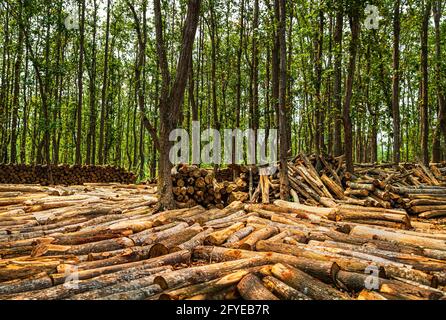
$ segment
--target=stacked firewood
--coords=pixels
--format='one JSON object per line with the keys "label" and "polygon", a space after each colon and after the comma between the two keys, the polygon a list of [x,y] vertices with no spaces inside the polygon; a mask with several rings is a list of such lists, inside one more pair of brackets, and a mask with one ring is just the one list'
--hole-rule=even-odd
{"label": "stacked firewood", "polygon": [[363,168],[357,171],[368,181],[373,180],[377,188],[382,195],[389,198],[385,204],[397,208],[405,208],[410,214],[418,215],[422,218],[433,218],[446,216],[446,175],[439,169],[443,169],[441,164],[431,164],[429,168],[420,164],[401,164],[398,166],[376,166],[373,168]]}
{"label": "stacked firewood", "polygon": [[[406,210],[412,214],[419,214],[423,218],[430,218],[446,216],[446,177],[437,165],[431,165],[429,169],[422,165],[402,164],[397,166],[391,165],[358,165],[355,169],[355,176],[344,171],[343,158],[327,158],[301,155],[289,163],[288,168],[291,193],[295,202],[316,206],[324,206],[330,208],[346,205],[352,205],[370,208],[366,210],[378,212],[383,214],[391,213],[395,210]],[[279,188],[277,184],[272,183],[276,179],[269,177],[269,183],[275,191]]]}
{"label": "stacked firewood", "polygon": [[59,166],[16,164],[0,164],[0,183],[19,184],[36,184],[47,185],[51,184],[66,185],[79,185],[85,183],[108,183],[112,182],[130,184],[136,182],[136,177],[133,173],[129,172],[122,168],[109,166],[75,165],[57,165]]}
{"label": "stacked firewood", "polygon": [[244,201],[248,200],[248,192],[249,185],[247,172],[240,172],[245,170],[240,167],[236,173],[236,178],[233,182],[234,172],[230,169],[218,171],[214,174],[214,170],[210,170],[191,165],[182,164],[175,167],[172,172],[173,189],[173,193],[179,207],[192,207],[196,205],[201,205],[208,209],[216,207],[221,209],[233,201]]}
{"label": "stacked firewood", "polygon": [[247,204],[235,201],[225,208],[207,210],[200,206],[156,213],[151,207],[156,203],[155,189],[148,186],[92,185],[81,187],[54,188],[19,185],[0,187],[0,299],[70,299],[74,300],[95,299],[107,300],[168,299],[292,299],[296,300],[345,299],[383,300],[390,299],[444,299],[446,282],[446,228],[438,223],[412,223],[407,215],[399,211],[383,214],[346,205],[335,208],[313,207],[279,200],[271,204]]}

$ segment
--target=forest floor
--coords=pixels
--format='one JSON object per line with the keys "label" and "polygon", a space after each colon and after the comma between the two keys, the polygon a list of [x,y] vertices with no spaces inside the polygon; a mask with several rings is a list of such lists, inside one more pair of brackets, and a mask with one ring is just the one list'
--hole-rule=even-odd
{"label": "forest floor", "polygon": [[[372,167],[361,165],[362,175],[345,182],[345,174],[340,177],[348,186],[341,201],[330,188],[331,198],[316,195],[329,191],[322,186],[304,191],[308,198],[298,193],[302,203],[275,200],[275,192],[271,192],[271,204],[233,201],[224,208],[205,208],[201,205],[164,212],[154,211],[158,201],[155,185],[87,184],[78,186],[0,185],[0,299],[288,299],[298,300],[345,299],[379,300],[386,299],[444,299],[446,295],[446,226],[442,213],[446,204],[442,170],[436,166],[429,168],[441,176],[425,173],[418,177],[413,174],[421,167],[413,165],[397,174],[392,167]],[[317,181],[308,162],[296,159],[290,163],[294,169],[292,184],[301,190]],[[398,180],[375,179],[387,184],[363,180],[374,172],[384,178],[391,175]],[[429,187],[424,180],[429,175],[437,181]],[[307,180],[298,178],[301,171],[308,175]],[[415,187],[408,184],[407,180],[421,184]],[[418,216],[427,212],[429,219]],[[274,176],[269,181],[274,186]]]}

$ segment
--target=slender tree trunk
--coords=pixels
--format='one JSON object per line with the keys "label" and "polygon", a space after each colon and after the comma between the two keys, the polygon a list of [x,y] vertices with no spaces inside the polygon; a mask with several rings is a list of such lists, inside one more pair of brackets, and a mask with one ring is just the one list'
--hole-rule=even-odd
{"label": "slender tree trunk", "polygon": [[401,159],[400,151],[401,147],[400,139],[401,141],[400,122],[400,101],[399,103],[400,95],[400,51],[399,47],[400,43],[400,0],[394,0],[394,7],[393,30],[393,64],[392,103],[393,119],[393,135],[394,139],[393,150],[393,159],[395,163],[399,163]]}
{"label": "slender tree trunk", "polygon": [[352,32],[352,37],[349,52],[350,53],[347,79],[343,113],[344,125],[344,141],[346,165],[347,172],[353,173],[354,170],[353,165],[352,124],[350,111],[353,92],[353,85],[356,67],[356,59],[359,39],[360,27],[358,1],[354,1],[351,5],[352,5],[351,11],[349,15],[351,32]]}
{"label": "slender tree trunk", "polygon": [[289,200],[289,188],[287,160],[288,153],[287,138],[287,116],[286,99],[287,77],[286,50],[286,0],[275,0],[275,5],[278,9],[279,15],[277,20],[278,24],[277,37],[278,37],[280,57],[279,88],[279,127],[280,145],[279,149],[280,165],[280,198],[283,200]]}
{"label": "slender tree trunk", "polygon": [[84,49],[85,27],[85,0],[81,0],[80,6],[81,8],[80,15],[81,13],[80,26],[80,32],[79,55],[79,60],[78,83],[78,95],[77,118],[76,146],[75,157],[75,161],[79,166],[82,162],[81,146],[82,136],[82,118],[83,96],[83,86],[84,54]]}
{"label": "slender tree trunk", "polygon": [[98,161],[100,165],[104,164],[104,144],[105,122],[105,116],[107,105],[107,94],[108,80],[108,76],[109,46],[110,23],[111,9],[111,0],[107,0],[106,28],[105,33],[104,63],[103,79],[101,100],[100,123],[99,142],[98,149]]}
{"label": "slender tree trunk", "polygon": [[[11,136],[11,146],[10,157],[11,163],[17,163],[17,135],[18,137],[17,128],[17,122],[19,106],[20,82],[20,73],[22,61],[23,53],[23,46],[24,34],[22,29],[20,28],[18,32],[17,51],[17,56],[15,64],[14,79],[14,85],[13,106]],[[22,5],[20,0],[19,7],[19,12],[20,18],[22,15]]]}
{"label": "slender tree trunk", "polygon": [[441,43],[441,32],[440,23],[443,7],[442,1],[436,0],[433,6],[435,29],[435,36],[436,58],[435,71],[437,99],[438,117],[438,123],[435,131],[435,135],[433,147],[433,161],[438,163],[441,158],[441,135],[443,135],[445,144],[446,144],[446,102],[445,93],[446,87],[444,84],[444,72],[445,74]]}
{"label": "slender tree trunk", "polygon": [[[28,103],[26,86],[28,77],[28,52],[26,51],[24,75],[23,86],[23,98],[24,102],[23,111],[23,126],[20,147],[20,160],[21,164],[25,164],[26,162],[26,143],[27,139],[28,123],[28,118],[29,120],[28,113]],[[23,32],[22,28],[21,27],[21,32]]]}
{"label": "slender tree trunk", "polygon": [[342,148],[342,48],[343,28],[344,12],[342,4],[338,1],[338,7],[336,13],[336,18],[334,39],[335,51],[334,76],[334,89],[333,87],[334,95],[334,119],[335,117],[334,126],[334,142],[333,151],[335,156],[339,156],[343,153]]}
{"label": "slender tree trunk", "polygon": [[[252,41],[252,50],[251,54],[252,58],[251,66],[250,85],[250,128],[253,129],[255,136],[255,153],[257,156],[257,132],[259,125],[258,114],[259,110],[259,91],[258,87],[259,77],[259,60],[258,53],[259,55],[258,42],[259,14],[259,0],[254,0],[254,8],[252,28],[253,28]],[[257,160],[257,157],[254,158]]]}
{"label": "slender tree trunk", "polygon": [[8,112],[8,98],[7,100],[8,92],[8,87],[9,79],[8,75],[9,63],[10,35],[9,25],[10,23],[9,3],[5,3],[5,23],[3,31],[4,36],[3,49],[1,77],[1,81],[2,85],[0,89],[0,162],[7,163],[7,134]]}
{"label": "slender tree trunk", "polygon": [[425,165],[429,165],[429,150],[428,146],[429,136],[429,115],[428,94],[429,90],[428,85],[428,35],[429,21],[431,10],[431,0],[426,0],[428,1],[423,1],[422,7],[424,12],[423,15],[423,21],[421,31],[421,93],[420,107],[421,129],[421,157],[422,161]]}
{"label": "slender tree trunk", "polygon": [[96,164],[96,120],[97,116],[96,101],[96,47],[97,13],[98,8],[97,1],[98,0],[94,0],[93,3],[94,7],[93,16],[93,32],[92,47],[90,73],[89,71],[90,77],[89,97],[90,101],[89,128],[87,138],[86,164]]}
{"label": "slender tree trunk", "polygon": [[318,9],[319,13],[318,14],[319,18],[318,29],[315,38],[314,42],[315,54],[315,92],[316,104],[315,113],[316,127],[315,133],[316,153],[319,155],[323,153],[324,149],[324,133],[323,110],[321,91],[322,83],[322,63],[323,47],[324,25],[324,14],[322,9]]}
{"label": "slender tree trunk", "polygon": [[218,43],[219,41],[217,31],[214,3],[215,2],[211,1],[210,14],[210,26],[211,48],[211,71],[212,93],[212,107],[213,121],[213,125],[215,129],[220,130],[220,124],[218,114],[217,87],[217,75],[216,77],[217,62],[218,58],[217,57],[219,48],[218,47]]}

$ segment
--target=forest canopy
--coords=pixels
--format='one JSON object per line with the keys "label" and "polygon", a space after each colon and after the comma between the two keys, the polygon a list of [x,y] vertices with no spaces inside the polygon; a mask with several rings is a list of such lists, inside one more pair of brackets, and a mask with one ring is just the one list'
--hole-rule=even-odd
{"label": "forest canopy", "polygon": [[[445,52],[446,26],[443,0],[308,1],[262,0],[190,0],[38,0],[3,0],[0,4],[0,163],[111,164],[133,170],[142,179],[155,176],[163,142],[156,134],[170,128],[191,128],[193,121],[200,120],[202,128],[281,129],[280,139],[292,154],[317,152],[337,156],[344,154],[354,162],[440,161],[445,159],[446,117],[446,75]],[[375,12],[365,9],[372,4],[380,16],[372,29],[367,23]],[[170,124],[164,129],[162,123],[171,116],[170,112],[175,113]]]}

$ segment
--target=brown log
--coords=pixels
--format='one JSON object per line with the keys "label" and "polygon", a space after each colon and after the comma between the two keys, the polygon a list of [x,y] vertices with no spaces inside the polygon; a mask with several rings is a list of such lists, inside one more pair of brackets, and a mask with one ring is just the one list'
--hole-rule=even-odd
{"label": "brown log", "polygon": [[272,267],[272,272],[275,277],[302,293],[303,293],[313,299],[318,300],[347,300],[351,298],[347,295],[334,289],[330,286],[318,280],[299,270],[287,265],[281,264],[277,264]]}
{"label": "brown log", "polygon": [[158,293],[162,292],[162,290],[158,285],[154,284],[149,286],[137,289],[124,292],[117,293],[107,296],[96,299],[98,300],[144,300],[157,294]]}
{"label": "brown log", "polygon": [[336,197],[341,200],[345,198],[343,189],[342,189],[340,185],[336,183],[326,175],[325,174],[321,176],[321,180]]}
{"label": "brown log", "polygon": [[158,297],[161,300],[182,300],[186,299],[190,297],[218,292],[226,288],[236,284],[245,276],[250,272],[244,270],[240,270],[217,279],[208,282],[192,285],[177,289],[166,291]]}
{"label": "brown log", "polygon": [[170,250],[179,245],[189,240],[193,237],[200,233],[204,229],[198,224],[194,225],[169,236],[166,240],[159,241],[150,248],[149,253],[150,258],[152,258],[168,254]]}
{"label": "brown log", "polygon": [[393,241],[404,244],[410,244],[418,246],[432,249],[436,249],[446,251],[446,240],[441,240],[431,239],[419,236],[404,234],[405,233],[392,232],[384,230],[369,227],[365,226],[356,226],[352,229],[351,234],[353,235],[370,239],[378,239],[388,241]]}
{"label": "brown log", "polygon": [[0,283],[0,296],[3,295],[13,294],[23,292],[36,290],[40,290],[51,287],[53,284],[51,279],[46,272],[41,272],[43,273],[36,274],[28,278],[24,279],[16,279]]}
{"label": "brown log", "polygon": [[238,270],[259,266],[267,264],[266,260],[260,257],[255,257],[253,258],[243,259],[200,266],[177,270],[169,273],[158,276],[154,279],[154,283],[160,285],[164,290],[174,288],[180,285],[185,286],[209,281],[234,272]]}
{"label": "brown log", "polygon": [[[184,250],[163,256],[145,260],[121,264],[102,267],[96,269],[84,270],[80,270],[76,273],[79,280],[89,279],[103,275],[114,273],[127,270],[134,270],[155,268],[167,265],[176,265],[174,264],[189,262],[191,256],[190,251]],[[66,275],[62,273],[58,274],[52,274],[51,277],[55,284],[60,284],[65,282]]]}
{"label": "brown log", "polygon": [[[354,292],[359,292],[365,289],[373,290],[385,293],[396,295],[401,293],[413,296],[417,296],[428,299],[438,299],[444,295],[442,293],[434,289],[426,289],[419,286],[415,286],[404,283],[400,281],[376,278],[374,283],[369,284],[369,279],[371,276],[363,274],[341,271],[337,275],[337,283],[341,288],[345,287]],[[376,284],[376,288],[371,288]],[[366,286],[370,285],[370,287]]]}
{"label": "brown log", "polygon": [[275,205],[280,207],[293,209],[300,210],[305,213],[309,214],[313,214],[322,216],[326,216],[334,213],[338,210],[335,209],[327,208],[319,208],[311,207],[299,204],[292,203],[280,200],[276,200],[274,203]]}
{"label": "brown log", "polygon": [[206,238],[205,242],[209,244],[218,245],[220,245],[224,243],[231,235],[244,227],[246,225],[242,222],[239,222],[229,227],[219,231],[216,231],[212,233]]}
{"label": "brown log", "polygon": [[446,216],[446,210],[434,210],[432,211],[427,211],[420,214],[419,217],[422,218],[429,219],[442,217]]}
{"label": "brown log", "polygon": [[49,288],[37,291],[32,291],[9,296],[8,299],[21,300],[43,300],[64,299],[77,294],[91,290],[98,289],[115,284],[119,282],[132,280],[151,275],[160,271],[160,268],[152,269],[145,268],[137,270],[133,269],[124,270],[110,274],[101,275],[93,279],[81,280],[70,283],[65,283]]}
{"label": "brown log", "polygon": [[214,228],[207,228],[207,229],[199,233],[193,237],[189,240],[177,245],[171,247],[169,251],[170,253],[179,251],[184,250],[191,250],[198,246],[202,245],[207,237],[212,233],[214,232]]}
{"label": "brown log", "polygon": [[268,264],[283,263],[287,263],[319,279],[327,283],[333,283],[333,275],[339,270],[339,266],[334,262],[326,260],[325,261],[310,259],[303,257],[297,257],[292,255],[273,252],[269,251],[263,252],[257,252],[235,249],[228,249],[217,247],[198,247],[193,251],[193,256],[198,259],[202,259],[208,261],[231,261],[231,260],[248,258],[263,257]]}
{"label": "brown log", "polygon": [[226,243],[225,241],[224,246],[230,246],[240,241],[244,238],[250,235],[255,229],[255,228],[251,226],[247,226],[237,231],[227,238]]}
{"label": "brown log", "polygon": [[273,276],[265,276],[262,280],[266,288],[274,294],[284,300],[311,300],[309,297],[293,288],[284,283]]}
{"label": "brown log", "polygon": [[138,290],[147,287],[152,286],[154,278],[160,274],[167,272],[170,272],[174,269],[170,266],[166,266],[155,269],[153,273],[148,276],[127,281],[104,287],[98,289],[90,290],[86,292],[77,294],[70,297],[69,300],[93,300],[128,291]]}
{"label": "brown log", "polygon": [[247,250],[255,250],[256,244],[258,241],[267,239],[270,237],[275,235],[279,233],[279,229],[275,227],[266,227],[259,230],[256,230],[245,239],[244,239],[242,244],[240,245],[240,249]]}
{"label": "brown log", "polygon": [[276,296],[269,291],[263,284],[258,277],[252,274],[248,274],[238,283],[237,288],[241,295],[243,299],[248,300],[280,300]]}
{"label": "brown log", "polygon": [[388,300],[387,298],[380,294],[374,291],[362,290],[359,294],[357,300]]}

